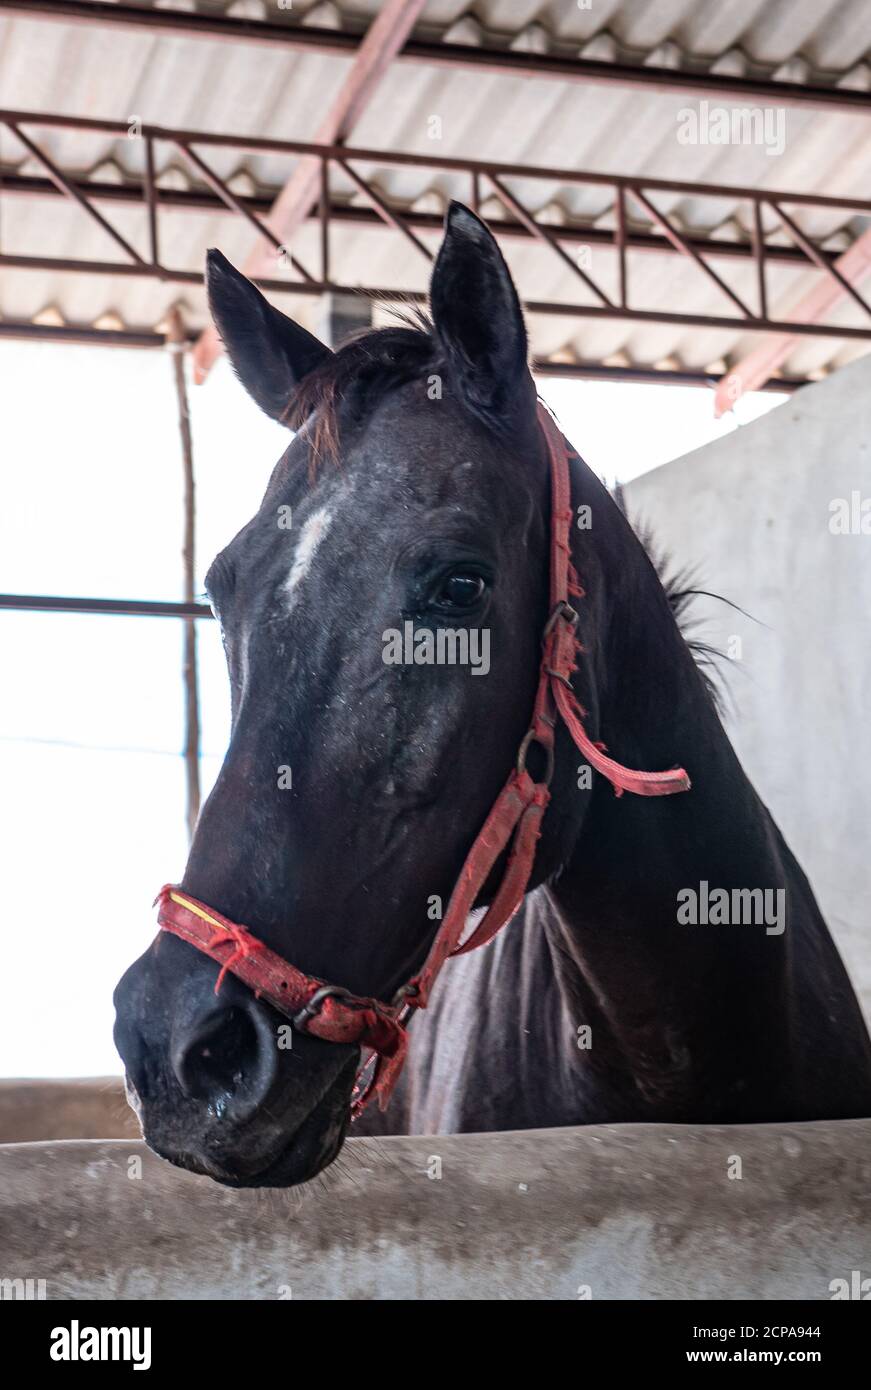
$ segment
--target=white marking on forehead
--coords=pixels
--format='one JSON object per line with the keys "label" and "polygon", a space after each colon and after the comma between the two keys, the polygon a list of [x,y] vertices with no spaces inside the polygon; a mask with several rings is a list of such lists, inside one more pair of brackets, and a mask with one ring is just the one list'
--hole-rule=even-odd
{"label": "white marking on forehead", "polygon": [[322,507],[311,514],[303,525],[288,578],[285,582],[284,588],[290,602],[288,607],[292,607],[296,599],[296,591],[310,570],[316,553],[328,530],[332,521],[332,515],[327,507]]}

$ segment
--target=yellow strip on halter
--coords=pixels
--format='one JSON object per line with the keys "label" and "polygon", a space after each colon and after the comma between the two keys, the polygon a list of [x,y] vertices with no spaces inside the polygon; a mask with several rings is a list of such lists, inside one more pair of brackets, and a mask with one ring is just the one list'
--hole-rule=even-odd
{"label": "yellow strip on halter", "polygon": [[226,931],[226,928],[214,918],[207,913],[196,903],[183,897],[181,895],[171,891],[169,896],[174,902],[190,911],[203,920],[222,931]]}

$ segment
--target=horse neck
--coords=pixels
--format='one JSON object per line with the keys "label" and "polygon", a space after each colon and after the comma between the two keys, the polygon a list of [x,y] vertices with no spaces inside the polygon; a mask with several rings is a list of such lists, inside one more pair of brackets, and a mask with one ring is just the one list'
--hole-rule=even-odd
{"label": "horse neck", "polygon": [[770,1072],[788,1065],[790,1024],[787,978],[789,952],[783,937],[768,934],[765,925],[682,925],[678,920],[679,892],[709,883],[711,889],[784,889],[788,872],[774,825],[739,765],[652,567],[634,556],[634,592],[627,592],[626,565],[613,584],[622,586],[620,610],[602,618],[599,669],[608,673],[597,691],[600,735],[613,757],[630,766],[654,770],[683,764],[693,780],[690,792],[659,798],[615,797],[610,786],[599,778],[574,851],[548,891],[556,909],[552,922],[562,995],[569,1015],[591,1026],[589,1063],[612,1095],[618,1118],[624,1101],[637,1118],[639,1098],[655,1117],[660,1110],[675,1119],[684,1108],[697,1117],[708,1086],[714,1113],[718,1084],[743,1073],[761,1097],[770,1092]]}

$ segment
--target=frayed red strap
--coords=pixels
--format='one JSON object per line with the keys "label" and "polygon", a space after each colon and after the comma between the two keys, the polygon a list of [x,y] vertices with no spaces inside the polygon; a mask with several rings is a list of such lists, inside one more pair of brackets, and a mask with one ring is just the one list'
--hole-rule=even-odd
{"label": "frayed red strap", "polygon": [[551,617],[546,635],[542,674],[536,708],[552,699],[574,742],[593,767],[610,781],[618,795],[625,791],[646,797],[667,795],[688,790],[692,783],[682,767],[659,772],[639,771],[627,768],[610,757],[587,735],[582,723],[582,710],[570,686],[579,646],[575,631],[577,616],[569,603],[570,596],[583,594],[570,558],[569,532],[572,520],[569,462],[573,452],[543,404],[539,403],[538,418],[547,443],[552,480]]}
{"label": "frayed red strap", "polygon": [[217,994],[228,971],[298,1027],[326,1041],[368,1047],[399,1072],[407,1048],[407,1037],[393,1010],[378,1000],[355,996],[296,969],[246,929],[172,885],[164,885],[157,897],[159,926],[204,953],[221,966],[215,987]]}
{"label": "frayed red strap", "polygon": [[576,745],[594,768],[611,782],[618,796],[625,791],[648,797],[668,795],[689,790],[691,785],[690,779],[684,769],[678,768],[657,772],[648,772],[629,769],[606,755],[598,744],[594,743],[585,732],[579,716],[579,706],[573,693],[564,685],[556,683],[554,693],[558,709]]}

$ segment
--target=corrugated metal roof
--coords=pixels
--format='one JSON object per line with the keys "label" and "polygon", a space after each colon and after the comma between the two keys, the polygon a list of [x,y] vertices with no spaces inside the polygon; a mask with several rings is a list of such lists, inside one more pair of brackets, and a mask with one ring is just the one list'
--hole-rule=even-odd
{"label": "corrugated metal roof", "polygon": [[[870,142],[866,116],[791,107],[785,111],[786,145],[776,156],[759,145],[681,145],[675,135],[687,95],[402,64],[390,69],[351,137],[355,146],[842,196],[867,198]],[[7,107],[282,139],[310,139],[351,62],[350,58],[121,30],[8,18],[0,20],[0,104]],[[478,0],[430,0],[416,34],[420,37],[730,74],[871,89],[866,53],[871,35],[871,7],[866,0],[724,0],[716,5],[688,0],[596,0],[588,10],[566,0]],[[172,303],[181,302],[195,326],[206,319],[200,290],[152,281],[3,269],[0,313],[6,318],[153,327]],[[736,330],[530,316],[533,346],[539,356],[706,367],[743,351],[759,338]],[[117,259],[117,248],[79,209],[60,199],[4,198],[2,248],[6,253]],[[388,229],[334,225],[333,274],[339,281],[425,289],[429,272],[421,256]],[[629,273],[640,307],[701,313],[731,313],[727,300],[683,257],[632,253]],[[252,230],[240,219],[217,213],[162,211],[162,259],[176,267],[197,271],[210,244],[240,263],[252,246]],[[54,130],[40,133],[40,144],[63,168],[103,181],[142,180],[143,141]],[[614,218],[612,190],[515,179],[511,187],[543,221],[611,228]],[[453,195],[469,201],[469,179],[459,174],[383,166],[362,170],[385,198],[399,208],[438,212]],[[170,7],[363,31],[378,7],[373,3],[295,4],[289,13],[255,0],[182,6],[179,0]],[[583,302],[588,296],[547,247],[514,239],[504,246],[522,294],[529,299]],[[659,194],[656,204],[692,234],[747,240],[749,209],[733,200]],[[212,149],[208,159],[237,192],[277,192],[293,166],[288,158]],[[784,364],[785,373],[805,374],[849,360],[865,350],[862,344],[807,338]],[[869,223],[860,215],[806,209],[795,217],[806,231],[842,251]],[[769,267],[771,317],[780,317],[818,279],[819,271],[779,263]],[[159,181],[165,187],[202,187],[179,154],[160,146]],[[142,210],[118,205],[108,211],[123,236],[144,249],[147,231]],[[0,135],[0,165],[28,175],[43,172],[8,131]],[[616,294],[616,262],[610,249],[595,246],[590,271],[609,294]],[[723,277],[751,304],[755,303],[755,268],[748,262],[726,266]],[[309,222],[292,244],[305,264],[318,265],[318,227]],[[312,327],[313,301],[295,297],[282,305]],[[335,195],[354,204],[365,200],[336,172]],[[848,303],[833,316],[838,323],[861,324],[860,310]],[[652,228],[637,206],[631,220],[642,231]],[[441,117],[441,139],[430,139],[433,115]],[[495,199],[483,204],[485,213],[503,214]]]}

